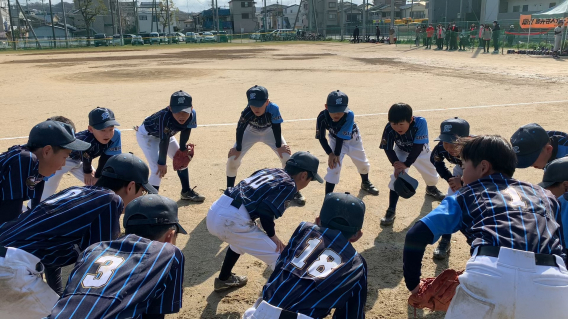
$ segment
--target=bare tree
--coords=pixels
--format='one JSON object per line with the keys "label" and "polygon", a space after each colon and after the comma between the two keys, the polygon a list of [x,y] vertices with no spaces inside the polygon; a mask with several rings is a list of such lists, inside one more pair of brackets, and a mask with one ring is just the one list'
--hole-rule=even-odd
{"label": "bare tree", "polygon": [[[160,23],[162,26],[162,31],[164,32],[169,33],[169,28],[167,32],[166,31],[167,27],[168,29],[168,21],[170,25],[172,25],[178,10],[175,6],[173,0],[165,0],[161,0],[158,5],[159,5],[158,10],[158,14]],[[170,2],[166,4],[166,1]],[[169,10],[169,16],[168,13],[168,8]],[[169,9],[168,7],[169,4]]]}
{"label": "bare tree", "polygon": [[104,0],[74,0],[74,4],[76,9],[80,12],[83,18],[85,24],[87,35],[87,45],[90,46],[91,25],[95,20],[98,15],[106,13],[107,9],[103,1]]}

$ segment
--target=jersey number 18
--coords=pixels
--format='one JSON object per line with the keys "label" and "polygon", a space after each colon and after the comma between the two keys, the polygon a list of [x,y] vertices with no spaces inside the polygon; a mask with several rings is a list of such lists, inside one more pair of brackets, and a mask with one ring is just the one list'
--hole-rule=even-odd
{"label": "jersey number 18", "polygon": [[[328,248],[323,251],[320,255],[307,269],[307,274],[313,277],[320,278],[324,278],[328,276],[342,264],[342,258],[335,252]],[[305,267],[307,259],[313,254],[315,249],[323,242],[319,239],[313,238],[309,240],[308,239],[306,248],[297,256],[290,263],[297,268],[302,269]]]}

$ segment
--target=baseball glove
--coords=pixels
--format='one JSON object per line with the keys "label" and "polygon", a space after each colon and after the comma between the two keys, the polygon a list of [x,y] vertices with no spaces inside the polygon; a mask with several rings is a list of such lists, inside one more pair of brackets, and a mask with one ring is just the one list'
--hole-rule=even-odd
{"label": "baseball glove", "polygon": [[431,278],[421,279],[418,292],[409,297],[408,302],[410,305],[416,308],[427,308],[436,311],[447,311],[450,303],[454,295],[459,282],[458,276],[464,272],[451,269],[447,269],[441,273],[437,278]]}
{"label": "baseball glove", "polygon": [[194,155],[194,151],[195,145],[193,144],[187,144],[186,149],[185,151],[179,150],[175,153],[173,160],[173,167],[175,171],[181,170],[187,168]]}

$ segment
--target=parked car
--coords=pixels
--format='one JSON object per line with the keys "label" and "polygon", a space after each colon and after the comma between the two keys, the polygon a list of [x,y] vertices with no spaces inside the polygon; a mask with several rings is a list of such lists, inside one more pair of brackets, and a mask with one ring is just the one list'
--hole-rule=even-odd
{"label": "parked car", "polygon": [[132,38],[136,35],[130,34],[124,34],[123,37],[124,45],[128,45],[131,44]]}
{"label": "parked car", "polygon": [[160,32],[159,35],[160,43],[168,43],[168,39],[166,33],[162,32]]}
{"label": "parked car", "polygon": [[143,40],[144,44],[150,44],[150,33],[146,32],[143,32],[139,33],[139,35]]}
{"label": "parked car", "polygon": [[216,42],[228,42],[228,33],[225,31],[218,31],[220,32],[215,31],[211,31],[212,34],[214,35]]}
{"label": "parked car", "polygon": [[158,44],[158,46],[161,42],[160,37],[158,32],[153,32],[149,33],[149,44]]}
{"label": "parked car", "polygon": [[188,43],[197,43],[201,42],[201,35],[200,37],[199,33],[191,32],[187,32],[185,36],[185,42]]}
{"label": "parked car", "polygon": [[121,36],[120,34],[116,34],[114,35],[113,36],[112,41],[112,45],[115,46],[120,46],[121,44]]}
{"label": "parked car", "polygon": [[136,45],[144,45],[144,38],[143,40],[142,36],[138,36],[134,35],[131,40],[131,45],[135,46]]}
{"label": "parked car", "polygon": [[272,31],[271,34],[270,33],[272,39],[283,40],[291,40],[295,38],[296,33],[294,30],[290,29],[279,29]]}
{"label": "parked car", "polygon": [[176,43],[185,42],[185,36],[183,36],[183,34],[177,32],[175,33],[171,33],[167,35],[168,41],[168,43]]}
{"label": "parked car", "polygon": [[102,33],[100,33],[94,35],[94,45],[95,47],[102,46],[109,46],[111,43],[111,39],[109,38],[107,38],[106,34]]}
{"label": "parked car", "polygon": [[203,35],[202,42],[216,42],[215,36],[214,36],[212,32],[203,32]]}
{"label": "parked car", "polygon": [[260,40],[261,39],[261,35],[260,31],[256,31],[258,32],[253,33],[250,35],[250,39],[256,40]]}

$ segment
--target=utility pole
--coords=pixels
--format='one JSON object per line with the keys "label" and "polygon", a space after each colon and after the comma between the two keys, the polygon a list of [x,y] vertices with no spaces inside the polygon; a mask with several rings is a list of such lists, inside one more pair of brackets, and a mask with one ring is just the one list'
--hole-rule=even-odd
{"label": "utility pole", "polygon": [[[391,27],[393,27],[394,29],[395,13],[395,1],[393,0],[391,0],[391,11],[390,15],[391,21]],[[390,33],[389,31],[389,35],[390,37]]]}
{"label": "utility pole", "polygon": [[219,16],[218,5],[217,0],[215,0],[215,8],[217,23],[216,21],[216,26],[215,30],[217,31],[217,36],[219,36],[219,27],[220,21]]}
{"label": "utility pole", "polygon": [[447,16],[448,4],[448,0],[446,0],[445,5],[445,11],[444,24],[447,25]]}
{"label": "utility pole", "polygon": [[[17,50],[16,43],[14,40],[14,34],[13,23],[12,12],[11,7],[10,0],[8,0],[8,12],[10,24],[11,32],[11,36],[13,48],[15,50]],[[19,19],[19,16],[18,17]]]}
{"label": "utility pole", "polygon": [[137,11],[137,1],[135,0],[133,0],[133,7],[135,20],[136,30],[136,34],[138,34],[140,33],[139,26],[139,19]]}
{"label": "utility pole", "polygon": [[267,15],[266,0],[264,0],[264,33],[268,32],[267,31]]}
{"label": "utility pole", "polygon": [[340,24],[341,28],[340,33],[341,41],[345,40],[344,39],[344,28],[345,26],[344,15],[343,0],[340,0]]}
{"label": "utility pole", "polygon": [[152,4],[151,13],[151,23],[150,21],[151,25],[151,32],[153,32],[154,24],[154,3]]}
{"label": "utility pole", "polygon": [[117,1],[117,11],[119,26],[120,41],[120,45],[123,46],[123,37],[122,20],[120,4],[119,0],[115,0]]}
{"label": "utility pole", "polygon": [[362,16],[363,14],[362,21],[363,19],[362,24],[363,24],[362,29],[362,35],[363,39],[365,39],[366,33],[366,2],[367,1],[363,0],[363,5]]}
{"label": "utility pole", "polygon": [[64,2],[65,1],[61,0],[63,15],[64,21],[65,35],[66,47],[69,47],[68,38],[68,31],[67,27],[66,14],[65,9]]}
{"label": "utility pole", "polygon": [[[52,6],[51,0],[49,0],[50,13],[51,19],[51,24],[53,39],[53,43],[55,49],[56,47],[56,39],[54,25],[53,15]],[[19,20],[19,15],[18,18]]]}
{"label": "utility pole", "polygon": [[460,0],[460,22],[463,21],[463,0]]}
{"label": "utility pole", "polygon": [[[166,35],[167,37],[170,32],[171,34],[170,25],[170,18],[169,1],[171,0],[165,0],[166,2],[166,22],[168,30],[166,33]],[[168,42],[169,44],[169,41]]]}
{"label": "utility pole", "polygon": [[[33,36],[36,41],[36,45],[37,45],[39,49],[42,49],[41,45],[39,41],[31,24],[30,24],[28,19],[18,0],[16,0],[16,4],[22,12],[24,19],[25,22],[27,26],[32,33]],[[28,11],[29,13],[29,10]]]}
{"label": "utility pole", "polygon": [[113,4],[113,2],[115,1],[111,0],[109,2],[109,3],[111,15],[112,29],[112,35],[113,37],[116,32],[115,27],[114,17]]}

